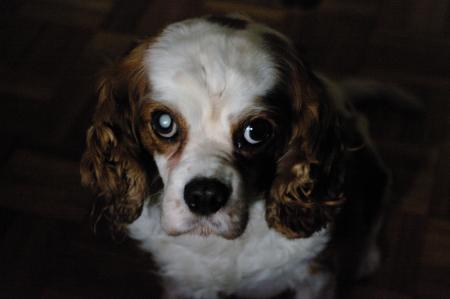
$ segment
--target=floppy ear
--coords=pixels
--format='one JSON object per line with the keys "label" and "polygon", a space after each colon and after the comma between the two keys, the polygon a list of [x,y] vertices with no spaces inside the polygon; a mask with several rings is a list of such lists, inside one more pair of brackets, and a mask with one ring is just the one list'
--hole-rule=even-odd
{"label": "floppy ear", "polygon": [[283,59],[281,66],[282,76],[290,102],[289,107],[291,120],[288,141],[278,161],[277,170],[266,204],[266,220],[271,227],[289,238],[300,238],[307,237],[324,227],[333,219],[340,206],[344,201],[343,190],[345,162],[345,153],[341,135],[341,121],[321,81],[296,57],[292,49],[285,49],[291,46],[285,43],[283,48],[278,46],[277,50]]}
{"label": "floppy ear", "polygon": [[124,59],[108,71],[100,81],[98,95],[98,102],[91,127],[87,130],[86,148],[81,161],[81,176],[82,184],[91,188],[95,194],[96,198],[91,215],[95,232],[97,224],[101,219],[106,221],[115,239],[124,235],[126,224],[130,223],[140,215],[144,200],[148,194],[148,185],[149,165],[145,162],[152,159],[145,158],[145,154],[141,149],[139,139],[135,129],[138,119],[137,109],[139,106],[140,98],[148,92],[148,86],[144,76],[143,54],[145,50],[145,45],[135,49]]}

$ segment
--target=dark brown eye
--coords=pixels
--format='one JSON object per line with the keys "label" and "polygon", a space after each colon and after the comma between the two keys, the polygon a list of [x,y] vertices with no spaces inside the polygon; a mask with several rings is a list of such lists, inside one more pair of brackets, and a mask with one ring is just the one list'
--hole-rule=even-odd
{"label": "dark brown eye", "polygon": [[155,133],[161,137],[167,139],[175,138],[178,132],[178,127],[172,116],[167,112],[165,111],[156,111],[152,113],[152,127]]}
{"label": "dark brown eye", "polygon": [[273,132],[271,123],[269,121],[259,118],[261,119],[254,119],[249,122],[244,126],[243,135],[243,141],[248,145],[253,146],[257,146],[264,143],[271,137]]}

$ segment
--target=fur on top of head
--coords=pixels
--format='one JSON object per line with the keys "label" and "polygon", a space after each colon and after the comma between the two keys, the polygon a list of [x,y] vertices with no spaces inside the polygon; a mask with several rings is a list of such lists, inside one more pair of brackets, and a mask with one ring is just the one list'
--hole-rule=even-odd
{"label": "fur on top of head", "polygon": [[[212,234],[231,239],[239,237],[246,228],[249,207],[255,200],[266,200],[266,219],[269,226],[289,238],[307,237],[329,223],[343,200],[341,193],[343,148],[340,135],[340,121],[333,108],[321,83],[298,56],[291,42],[280,33],[246,18],[235,16],[211,16],[171,24],[155,39],[143,41],[124,58],[108,70],[100,81],[98,102],[92,125],[87,132],[87,147],[81,162],[82,183],[93,189],[97,198],[94,211],[94,221],[105,218],[114,232],[123,232],[127,225],[139,216],[145,199],[161,208],[161,223],[164,230],[174,236],[187,233],[206,236]],[[199,191],[205,193],[214,192],[211,203],[197,196]]]}

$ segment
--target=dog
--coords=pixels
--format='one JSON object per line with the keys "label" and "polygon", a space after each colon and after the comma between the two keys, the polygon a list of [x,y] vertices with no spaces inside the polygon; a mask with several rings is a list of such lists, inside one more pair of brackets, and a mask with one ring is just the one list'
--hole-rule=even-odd
{"label": "dog", "polygon": [[106,71],[99,83],[98,102],[91,127],[87,130],[87,144],[81,162],[82,183],[92,189],[97,198],[93,211],[94,224],[105,220],[114,238],[126,235],[138,241],[142,249],[151,254],[157,265],[164,285],[166,298],[223,298],[230,295],[248,298],[269,298],[290,290],[296,299],[338,298],[353,279],[372,273],[381,261],[377,243],[389,179],[389,174],[371,142],[365,119],[354,110],[347,90],[311,70],[289,39],[277,31],[242,16],[228,15],[190,19],[170,25],[157,37],[143,40],[121,60]]}

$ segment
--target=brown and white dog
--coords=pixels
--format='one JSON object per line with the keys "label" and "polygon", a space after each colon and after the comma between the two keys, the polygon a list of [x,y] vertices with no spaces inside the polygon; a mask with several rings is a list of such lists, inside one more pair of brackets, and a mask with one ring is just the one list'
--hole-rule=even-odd
{"label": "brown and white dog", "polygon": [[373,270],[379,261],[376,239],[388,176],[369,139],[362,118],[353,111],[345,90],[311,72],[285,35],[240,16],[210,16],[172,24],[157,37],[142,42],[104,75],[99,88],[99,100],[92,124],[87,133],[87,148],[81,163],[82,182],[93,189],[97,197],[94,219],[106,219],[114,235],[126,233],[140,242],[140,247],[151,253],[158,265],[169,298],[218,298],[229,294],[253,298],[268,298],[289,289],[295,292],[296,298],[334,298],[336,286]]}

